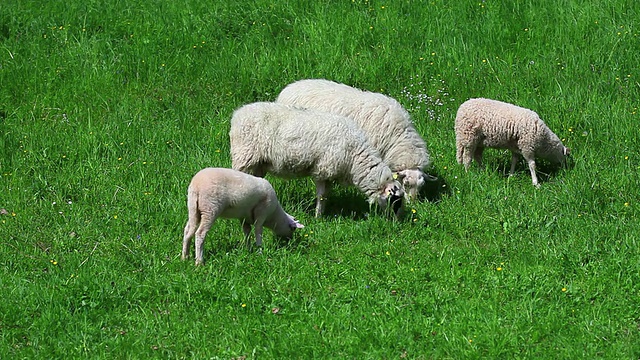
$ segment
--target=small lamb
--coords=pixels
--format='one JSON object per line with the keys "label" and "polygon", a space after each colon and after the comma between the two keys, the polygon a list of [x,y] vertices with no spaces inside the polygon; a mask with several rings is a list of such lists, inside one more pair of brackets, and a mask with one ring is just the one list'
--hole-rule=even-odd
{"label": "small lamb", "polygon": [[249,175],[235,170],[223,168],[205,168],[197,173],[193,178],[188,188],[188,198],[187,202],[189,217],[184,232],[182,255],[183,260],[188,258],[191,240],[195,234],[195,262],[197,266],[203,264],[203,244],[208,231],[218,217],[240,219],[248,247],[252,223],[255,227],[256,246],[262,247],[262,231],[263,225],[271,230],[279,237],[290,238],[296,229],[305,227],[282,209],[272,186],[267,180]]}
{"label": "small lamb", "polygon": [[382,160],[378,152],[370,145],[361,129],[350,119],[329,113],[308,109],[299,109],[276,103],[259,102],[243,106],[235,111],[232,117],[230,135],[232,165],[234,169],[262,177],[268,172],[280,177],[289,178],[309,176],[313,178],[316,188],[317,201],[315,215],[319,218],[324,210],[326,200],[325,196],[332,182],[354,185],[367,195],[370,204],[376,203],[383,208],[390,202],[401,207],[403,193],[400,183],[394,180],[392,171]]}
{"label": "small lamb", "polygon": [[458,164],[464,164],[467,171],[473,158],[482,167],[482,154],[485,147],[509,149],[512,153],[512,158],[510,174],[513,175],[520,153],[528,163],[534,187],[539,185],[535,170],[535,157],[543,158],[557,164],[564,164],[571,150],[564,146],[560,140],[546,125],[534,111],[499,101],[481,98],[467,100],[459,107],[455,121],[456,142],[457,152],[456,156]]}
{"label": "small lamb", "polygon": [[437,178],[425,173],[431,165],[431,160],[425,142],[414,127],[409,114],[396,100],[383,94],[365,91],[343,84],[323,79],[306,79],[297,81],[286,86],[279,95],[275,102],[303,108],[309,108],[328,112],[347,117],[353,120],[364,132],[371,145],[380,152],[382,158],[403,184],[407,202],[415,198],[426,181],[433,181]]}

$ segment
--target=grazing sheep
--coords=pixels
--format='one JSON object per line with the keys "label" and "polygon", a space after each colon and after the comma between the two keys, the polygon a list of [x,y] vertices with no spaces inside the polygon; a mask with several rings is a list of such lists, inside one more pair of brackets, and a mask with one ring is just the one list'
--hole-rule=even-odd
{"label": "grazing sheep", "polygon": [[458,108],[455,124],[457,155],[457,162],[464,165],[467,171],[473,158],[482,167],[482,154],[485,147],[509,149],[512,153],[512,158],[510,174],[513,175],[518,158],[518,154],[522,154],[528,164],[534,186],[539,186],[535,170],[535,157],[543,158],[555,163],[563,164],[570,151],[546,125],[534,111],[499,101],[480,98],[467,100]]}
{"label": "grazing sheep", "polygon": [[325,207],[325,196],[332,181],[354,185],[367,195],[369,203],[376,203],[384,208],[390,200],[402,204],[396,197],[402,197],[404,194],[399,183],[394,180],[392,172],[380,157],[378,152],[370,145],[361,129],[350,119],[333,114],[313,110],[299,109],[276,103],[259,102],[243,106],[234,112],[231,122],[230,138],[232,165],[234,169],[262,177],[268,172],[281,177],[288,178],[309,176],[313,178],[316,188],[317,202],[315,216],[320,217]]}
{"label": "grazing sheep", "polygon": [[425,173],[431,164],[425,141],[421,137],[414,128],[409,114],[396,100],[383,94],[364,91],[339,83],[322,79],[308,79],[295,82],[285,87],[279,95],[276,101],[280,103],[303,108],[309,108],[329,112],[350,118],[356,122],[364,131],[369,141],[380,153],[383,160],[403,183],[407,200],[417,197],[420,189],[426,181],[437,179]]}
{"label": "grazing sheep", "polygon": [[189,217],[184,232],[182,255],[183,260],[188,257],[191,240],[195,234],[195,263],[200,266],[203,262],[203,244],[208,231],[218,217],[240,219],[248,246],[252,223],[255,227],[256,246],[262,247],[262,231],[263,225],[271,230],[279,237],[290,238],[295,229],[304,227],[282,209],[272,186],[267,180],[249,175],[235,170],[223,168],[205,168],[197,173],[193,178],[188,188],[188,209]]}

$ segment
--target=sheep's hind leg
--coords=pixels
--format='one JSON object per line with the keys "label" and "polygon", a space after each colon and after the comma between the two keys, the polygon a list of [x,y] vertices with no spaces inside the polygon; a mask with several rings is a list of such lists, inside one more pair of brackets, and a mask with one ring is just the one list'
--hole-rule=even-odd
{"label": "sheep's hind leg", "polygon": [[189,257],[189,249],[191,244],[191,240],[195,234],[198,224],[191,219],[189,219],[184,229],[183,245],[181,259],[184,260]]}
{"label": "sheep's hind leg", "polygon": [[215,221],[216,217],[208,214],[202,214],[201,221],[199,226],[195,233],[195,261],[196,265],[200,265],[204,264],[203,255],[203,248],[205,239],[208,232]]}
{"label": "sheep's hind leg", "polygon": [[242,220],[241,221],[242,228],[245,238],[245,243],[247,247],[250,247],[251,246],[250,242],[251,226],[251,225],[248,220],[244,219]]}
{"label": "sheep's hind leg", "polygon": [[321,216],[324,211],[326,204],[326,195],[329,189],[329,186],[326,181],[314,180],[316,187],[316,192],[317,200],[315,213],[315,217],[318,218]]}
{"label": "sheep's hind leg", "polygon": [[[519,155],[517,153],[513,152],[512,153],[511,165],[510,169],[509,176],[513,176],[515,173],[515,168],[519,159]],[[535,165],[534,166],[535,168]]]}
{"label": "sheep's hind leg", "polygon": [[478,165],[481,169],[484,168],[483,161],[482,162],[484,147],[480,146],[477,146],[475,149],[474,153],[473,151],[474,159]]}

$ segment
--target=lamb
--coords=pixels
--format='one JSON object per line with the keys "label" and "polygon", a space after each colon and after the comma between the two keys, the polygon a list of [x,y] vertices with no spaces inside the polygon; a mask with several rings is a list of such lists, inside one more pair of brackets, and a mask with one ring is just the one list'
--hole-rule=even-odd
{"label": "lamb", "polygon": [[426,143],[414,128],[409,113],[394,99],[379,93],[369,92],[354,88],[344,84],[322,79],[305,79],[290,84],[283,89],[277,98],[276,102],[293,106],[321,110],[348,117],[355,121],[364,131],[371,145],[379,151],[383,160],[403,184],[407,201],[415,199],[426,180],[432,181],[436,179],[424,172],[430,167],[431,162]]}
{"label": "lamb", "polygon": [[197,173],[192,179],[188,188],[188,210],[189,216],[184,231],[182,254],[182,260],[188,259],[191,240],[195,234],[195,262],[197,266],[203,264],[203,246],[205,238],[215,220],[219,217],[240,219],[248,247],[252,223],[255,227],[255,240],[258,247],[262,247],[262,230],[264,226],[270,229],[279,237],[290,238],[294,230],[305,227],[283,210],[270,183],[264,179],[230,169],[222,168],[205,168]]}
{"label": "lamb", "polygon": [[268,173],[285,178],[289,178],[309,176],[314,180],[317,198],[315,216],[320,217],[325,209],[326,195],[332,182],[352,184],[365,193],[370,204],[376,203],[383,209],[390,203],[402,206],[401,198],[404,194],[399,183],[394,180],[392,171],[382,160],[378,152],[370,145],[361,129],[350,119],[337,115],[314,110],[299,109],[276,103],[259,102],[242,106],[234,112],[231,122],[230,138],[232,165],[234,169],[262,177]]}
{"label": "lamb", "polygon": [[499,101],[481,98],[467,100],[459,107],[455,121],[456,142],[457,152],[456,156],[458,164],[464,164],[467,171],[473,158],[482,167],[482,154],[485,147],[509,149],[512,153],[510,175],[513,175],[520,153],[524,157],[528,164],[534,186],[539,187],[538,181],[535,170],[535,157],[543,158],[553,163],[564,164],[571,150],[564,146],[560,140],[546,125],[534,111]]}

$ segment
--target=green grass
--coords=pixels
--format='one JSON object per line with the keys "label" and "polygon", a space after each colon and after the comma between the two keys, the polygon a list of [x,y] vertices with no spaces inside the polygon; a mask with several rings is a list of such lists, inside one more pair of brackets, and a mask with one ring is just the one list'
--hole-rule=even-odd
{"label": "green grass", "polygon": [[[564,0],[534,1],[294,1],[215,2],[198,0],[145,2],[57,1],[42,2],[9,0],[0,5],[0,207],[8,213],[0,216],[0,358],[504,358],[589,358],[636,359],[640,356],[640,228],[638,224],[640,152],[639,100],[640,6],[629,0],[584,1]],[[274,99],[285,85],[300,78],[327,78],[395,97],[410,111],[434,158],[434,172],[442,181],[430,185],[426,200],[413,205],[402,223],[370,214],[363,197],[352,189],[338,189],[330,199],[327,216],[313,219],[313,185],[305,179],[286,182],[270,177],[285,208],[307,226],[289,243],[279,242],[267,232],[262,255],[243,248],[241,228],[236,221],[218,221],[206,240],[204,268],[180,260],[182,229],[186,220],[186,188],[191,177],[204,166],[230,166],[228,134],[231,111],[245,103]],[[535,189],[523,163],[515,177],[504,177],[511,155],[497,150],[485,151],[486,170],[465,171],[456,163],[453,124],[456,108],[466,99],[483,96],[533,108],[573,151],[571,167],[557,171],[540,163],[542,187]]]}

